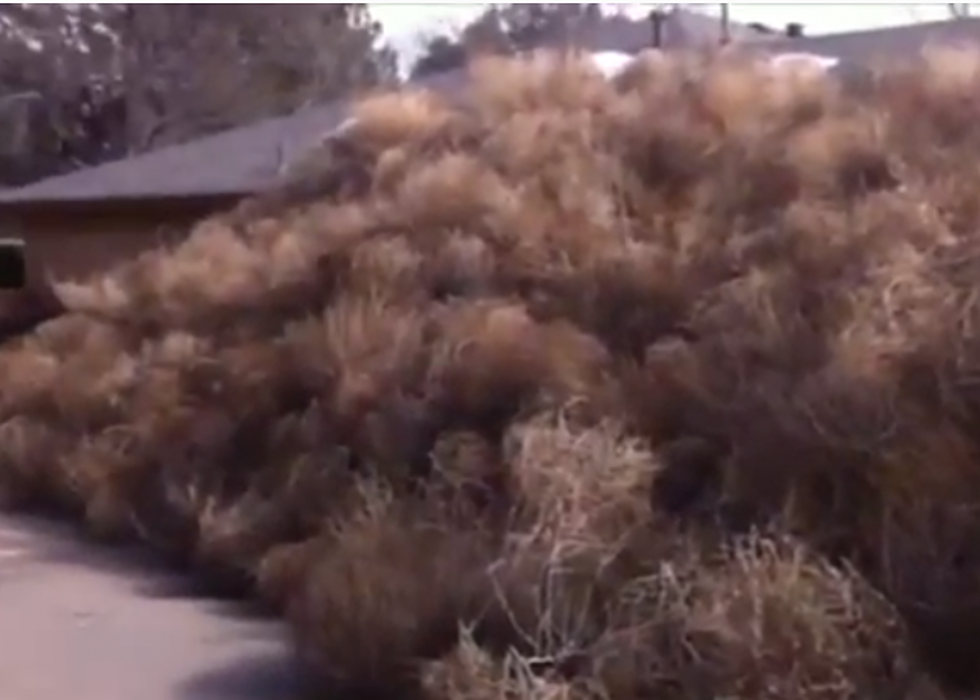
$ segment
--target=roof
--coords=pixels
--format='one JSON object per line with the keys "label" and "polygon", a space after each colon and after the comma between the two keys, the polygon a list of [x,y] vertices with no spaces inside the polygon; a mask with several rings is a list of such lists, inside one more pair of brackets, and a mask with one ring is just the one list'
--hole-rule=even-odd
{"label": "roof", "polygon": [[276,175],[278,166],[287,151],[292,152],[292,146],[307,142],[344,119],[344,110],[338,105],[330,104],[301,111],[289,116],[272,119],[181,144],[162,148],[145,154],[48,178],[23,187],[0,192],[0,203],[91,201],[105,199],[137,199],[149,197],[163,198],[208,195],[241,194],[262,186]]}
{"label": "roof", "polygon": [[796,53],[805,53],[839,59],[849,63],[866,65],[880,59],[914,57],[931,44],[955,45],[980,43],[980,18],[968,17],[907,25],[795,38],[783,37],[773,39],[765,44],[766,50]]}
{"label": "roof", "polygon": [[[569,41],[592,51],[611,51],[634,54],[653,47],[653,29],[649,19],[633,19],[624,15],[608,15],[584,24],[576,29]],[[668,50],[695,49],[719,44],[721,39],[721,21],[719,17],[675,7],[664,12],[660,48]],[[756,26],[730,21],[728,31],[730,40],[734,42],[753,41],[768,41],[774,34]]]}
{"label": "roof", "polygon": [[[214,135],[155,150],[136,156],[41,180],[27,186],[0,191],[0,205],[81,202],[116,200],[156,199],[253,194],[274,182],[286,164],[315,145],[347,119],[350,100],[339,100],[324,105],[307,108],[286,116],[263,120],[257,123],[224,131]],[[442,91],[451,91],[465,84],[465,72],[460,70],[433,76],[419,82],[423,86]]]}

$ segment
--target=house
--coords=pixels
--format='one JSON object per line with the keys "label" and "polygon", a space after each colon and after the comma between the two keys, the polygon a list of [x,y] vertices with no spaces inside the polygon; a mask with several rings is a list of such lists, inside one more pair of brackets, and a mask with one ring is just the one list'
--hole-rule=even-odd
{"label": "house", "polygon": [[[347,101],[337,101],[184,143],[155,150],[141,155],[45,179],[23,187],[0,191],[0,226],[6,236],[25,240],[31,278],[40,279],[47,273],[57,279],[80,278],[153,248],[182,240],[196,221],[228,208],[274,183],[287,163],[311,147],[347,118]],[[461,74],[436,76],[426,81],[434,89],[445,90],[465,79]]]}
{"label": "house", "polygon": [[300,147],[343,119],[343,110],[340,105],[330,104],[136,156],[50,178],[20,188],[0,191],[0,223],[5,235],[21,237],[26,243],[29,270],[32,277],[44,270],[57,278],[81,277],[163,243],[175,242],[184,236],[193,223],[217,211],[233,206],[237,201],[273,182],[286,152]]}
{"label": "house", "polygon": [[[651,48],[659,48],[665,50],[688,50],[717,46],[724,42],[726,33],[729,42],[738,44],[769,41],[782,34],[758,24],[746,24],[728,21],[726,31],[720,18],[677,5],[652,12],[648,18],[636,19],[620,14],[615,14],[583,19],[578,25],[571,28],[569,35],[546,43],[551,46],[558,44],[568,44],[594,51],[618,52],[632,54]],[[797,25],[786,28],[791,32]]]}
{"label": "house", "polygon": [[844,64],[867,67],[879,62],[901,60],[917,57],[926,48],[933,45],[956,46],[980,46],[980,17],[966,17],[890,27],[810,36],[801,35],[777,37],[757,46],[768,52],[809,54],[838,60]]}

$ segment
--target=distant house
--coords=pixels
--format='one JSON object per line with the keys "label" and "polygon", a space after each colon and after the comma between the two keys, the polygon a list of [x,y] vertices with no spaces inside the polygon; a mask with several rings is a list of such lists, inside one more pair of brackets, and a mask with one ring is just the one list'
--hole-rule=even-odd
{"label": "distant house", "polygon": [[725,30],[722,20],[718,17],[676,6],[651,13],[648,18],[635,19],[622,15],[608,15],[584,20],[571,28],[568,35],[548,42],[552,46],[558,43],[564,43],[594,51],[614,51],[633,54],[652,47],[668,51],[697,49],[721,45],[725,41],[741,44],[745,43],[766,42],[783,34],[759,24],[746,24],[729,21]]}
{"label": "distant house", "polygon": [[[48,273],[57,278],[81,277],[96,272],[151,248],[181,240],[197,220],[226,209],[274,183],[286,162],[306,150],[347,119],[347,103],[342,101],[316,107],[126,159],[42,180],[21,188],[0,191],[0,228],[4,235],[22,236],[26,242],[32,274]],[[543,42],[547,48],[569,45],[595,52],[636,53],[658,42],[663,49],[690,48],[719,41],[720,20],[682,9],[663,12],[656,30],[650,21],[611,16],[576,28],[573,34]],[[465,84],[465,73],[456,71],[426,78],[421,83],[436,90],[453,91]],[[764,37],[767,32],[732,23],[730,33],[737,39]]]}
{"label": "distant house", "polygon": [[877,63],[914,58],[929,46],[980,46],[980,17],[966,17],[953,19],[865,30],[809,36],[780,36],[757,46],[768,52],[809,54],[839,61],[841,65],[864,67],[872,66]]}

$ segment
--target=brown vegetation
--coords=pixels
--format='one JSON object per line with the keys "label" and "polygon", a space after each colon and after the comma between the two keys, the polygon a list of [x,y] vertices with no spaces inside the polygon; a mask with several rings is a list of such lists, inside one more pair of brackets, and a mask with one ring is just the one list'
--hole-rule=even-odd
{"label": "brown vegetation", "polygon": [[294,621],[299,652],[327,686],[352,692],[448,698],[929,698],[975,687],[980,640],[980,308],[977,295],[980,210],[980,57],[941,51],[920,65],[884,72],[856,95],[813,73],[774,74],[729,60],[644,58],[612,84],[584,64],[546,59],[476,66],[471,94],[451,105],[420,95],[386,96],[364,105],[337,166],[354,177],[327,178],[318,199],[293,206],[283,197],[260,218],[224,217],[205,223],[176,251],[150,254],[99,280],[59,289],[73,313],[0,353],[0,489],[8,504],[54,503],[78,515],[101,537],[138,536],[228,590],[254,590]]}

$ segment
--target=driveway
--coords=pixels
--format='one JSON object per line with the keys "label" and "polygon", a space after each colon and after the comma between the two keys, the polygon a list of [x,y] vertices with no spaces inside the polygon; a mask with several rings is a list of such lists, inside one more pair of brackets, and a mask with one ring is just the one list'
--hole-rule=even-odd
{"label": "driveway", "polygon": [[230,604],[204,600],[182,594],[183,579],[159,570],[135,553],[104,549],[78,540],[67,529],[39,520],[0,517],[0,698],[6,700],[282,700],[298,698],[299,685],[282,628],[273,621],[250,618]]}

